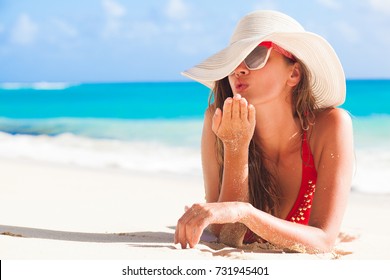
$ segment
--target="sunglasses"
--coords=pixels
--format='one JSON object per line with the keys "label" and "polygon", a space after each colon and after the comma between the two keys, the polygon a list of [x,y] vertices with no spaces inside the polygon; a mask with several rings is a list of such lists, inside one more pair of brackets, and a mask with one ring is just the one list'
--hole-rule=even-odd
{"label": "sunglasses", "polygon": [[[266,64],[270,55],[272,49],[280,53],[295,62],[296,60],[292,54],[272,42],[266,41],[258,45],[243,61],[246,67],[250,70],[258,70],[264,67]],[[233,71],[231,74],[235,73]]]}

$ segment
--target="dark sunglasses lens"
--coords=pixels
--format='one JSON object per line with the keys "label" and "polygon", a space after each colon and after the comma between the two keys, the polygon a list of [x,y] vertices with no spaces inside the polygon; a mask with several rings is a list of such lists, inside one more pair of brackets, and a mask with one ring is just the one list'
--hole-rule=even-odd
{"label": "dark sunglasses lens", "polygon": [[260,67],[264,66],[267,55],[269,49],[267,47],[261,46],[257,46],[245,59],[244,61],[247,67],[251,70],[259,69]]}

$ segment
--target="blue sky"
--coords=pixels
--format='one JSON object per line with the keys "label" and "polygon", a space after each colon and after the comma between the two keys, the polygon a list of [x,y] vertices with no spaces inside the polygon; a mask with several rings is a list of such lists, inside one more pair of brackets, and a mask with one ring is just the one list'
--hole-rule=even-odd
{"label": "blue sky", "polygon": [[320,34],[332,44],[342,61],[347,78],[390,78],[390,1],[386,0],[295,0],[262,0],[233,1],[229,0],[146,0],[140,1],[120,0],[0,0],[0,82],[117,82],[140,81],[168,81],[185,80],[179,72],[192,66],[225,46],[238,20],[247,13],[256,9],[275,9],[286,13],[298,20],[307,30]]}

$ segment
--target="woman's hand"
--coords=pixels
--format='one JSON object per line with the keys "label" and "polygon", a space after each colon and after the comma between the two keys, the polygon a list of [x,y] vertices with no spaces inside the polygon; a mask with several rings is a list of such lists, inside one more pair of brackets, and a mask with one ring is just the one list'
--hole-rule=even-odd
{"label": "woman's hand", "polygon": [[236,151],[240,147],[249,147],[249,144],[253,136],[256,122],[255,117],[255,109],[253,105],[248,105],[248,102],[237,93],[233,98],[227,98],[224,103],[223,112],[218,108],[216,110],[212,122],[212,130],[221,140],[226,148]]}
{"label": "woman's hand", "polygon": [[175,233],[175,244],[180,243],[182,248],[185,249],[189,245],[192,249],[199,241],[204,229],[211,224],[217,224],[234,223],[239,222],[243,223],[251,206],[249,203],[239,202],[221,202],[217,203],[211,203],[195,204],[191,207],[187,209],[183,216],[178,221]]}

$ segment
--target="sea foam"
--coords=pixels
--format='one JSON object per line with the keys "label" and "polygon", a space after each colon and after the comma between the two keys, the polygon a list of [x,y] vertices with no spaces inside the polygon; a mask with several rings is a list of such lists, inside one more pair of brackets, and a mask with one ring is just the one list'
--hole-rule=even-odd
{"label": "sea foam", "polygon": [[0,132],[0,157],[4,158],[27,159],[85,167],[100,168],[118,168],[131,171],[152,172],[166,172],[174,174],[199,176],[201,169],[199,148],[174,146],[152,141],[124,141],[112,139],[94,139],[66,133],[54,136],[42,135],[37,136],[29,135],[13,135]]}

